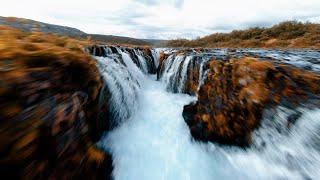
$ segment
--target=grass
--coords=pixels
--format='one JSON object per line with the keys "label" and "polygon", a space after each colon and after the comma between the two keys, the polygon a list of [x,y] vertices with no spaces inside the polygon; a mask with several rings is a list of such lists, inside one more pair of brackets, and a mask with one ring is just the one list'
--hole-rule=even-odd
{"label": "grass", "polygon": [[197,47],[220,48],[307,48],[320,49],[320,24],[310,23],[304,23],[296,21],[287,21],[276,25],[270,28],[255,27],[244,30],[235,30],[229,33],[217,33],[206,36],[205,37],[193,40],[179,39],[169,41],[167,45],[171,47]]}

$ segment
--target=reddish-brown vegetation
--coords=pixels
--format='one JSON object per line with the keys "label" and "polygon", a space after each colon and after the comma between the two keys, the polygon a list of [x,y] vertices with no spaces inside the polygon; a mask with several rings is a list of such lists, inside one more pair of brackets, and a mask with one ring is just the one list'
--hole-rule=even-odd
{"label": "reddish-brown vegetation", "polygon": [[225,47],[236,48],[311,48],[320,49],[320,24],[303,23],[292,21],[281,23],[270,28],[261,28],[257,27],[244,30],[235,30],[230,33],[217,33],[210,35],[204,37],[199,39],[193,40],[186,40],[182,39],[174,40],[168,42],[168,46],[175,47],[210,47],[221,48]]}

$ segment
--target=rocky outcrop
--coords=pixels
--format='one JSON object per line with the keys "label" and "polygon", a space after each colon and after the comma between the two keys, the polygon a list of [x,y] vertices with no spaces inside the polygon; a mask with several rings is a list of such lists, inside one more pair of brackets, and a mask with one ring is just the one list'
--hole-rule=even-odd
{"label": "rocky outcrop", "polygon": [[85,42],[37,33],[23,33],[7,27],[0,27],[0,118],[0,179],[68,179],[72,178],[87,179],[109,179],[112,168],[112,161],[110,156],[96,147],[95,142],[99,137],[102,130],[96,116],[99,109],[99,95],[102,85],[101,78],[94,60],[83,52],[82,47]]}
{"label": "rocky outcrop", "polygon": [[165,62],[168,58],[169,56],[170,55],[163,52],[161,52],[160,55],[159,62],[159,66],[157,68],[157,80],[161,80],[160,79],[162,76],[165,69]]}
{"label": "rocky outcrop", "polygon": [[293,109],[302,104],[306,103],[310,100],[319,99],[320,85],[320,77],[318,74],[302,70],[292,66],[264,61],[248,57],[238,59],[234,58],[226,61],[214,60],[210,60],[208,76],[198,93],[198,102],[188,105],[184,107],[183,116],[188,125],[193,136],[197,139],[216,142],[224,144],[246,146],[250,144],[251,134],[259,125],[265,109],[279,105],[285,106]]}

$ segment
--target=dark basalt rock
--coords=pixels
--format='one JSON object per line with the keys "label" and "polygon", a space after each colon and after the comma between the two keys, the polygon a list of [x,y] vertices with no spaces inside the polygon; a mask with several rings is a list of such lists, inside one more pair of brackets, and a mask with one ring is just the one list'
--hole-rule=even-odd
{"label": "dark basalt rock", "polygon": [[[310,99],[319,98],[320,86],[320,77],[318,74],[302,70],[289,65],[277,64],[247,57],[242,59],[232,59],[227,61],[211,60],[209,67],[209,72],[208,77],[198,93],[198,100],[195,104],[191,104],[184,107],[183,116],[190,129],[192,135],[197,139],[216,142],[223,144],[243,146],[244,147],[250,145],[251,134],[259,125],[262,118],[263,111],[268,108],[280,105],[294,109],[301,105],[308,102]],[[299,117],[299,113],[288,118],[288,123],[294,123]]]}
{"label": "dark basalt rock", "polygon": [[130,48],[126,48],[126,50],[130,55],[131,58],[136,65],[140,68],[142,68],[142,66],[139,61],[138,58],[138,57],[134,51],[134,49]]}
{"label": "dark basalt rock", "polygon": [[112,52],[113,53],[115,53],[113,54],[119,53],[117,49],[113,46],[110,46],[110,48]]}
{"label": "dark basalt rock", "polygon": [[94,46],[91,46],[87,47],[88,52],[93,55],[96,56],[106,57],[106,55],[107,55],[105,51],[104,46],[92,45]]}

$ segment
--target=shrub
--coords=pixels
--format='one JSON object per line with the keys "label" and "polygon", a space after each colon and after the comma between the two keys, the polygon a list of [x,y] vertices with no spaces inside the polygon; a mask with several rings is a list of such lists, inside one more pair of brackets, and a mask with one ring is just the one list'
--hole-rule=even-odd
{"label": "shrub", "polygon": [[[180,39],[169,41],[166,45],[173,47],[264,47],[264,44],[266,44],[270,47],[288,47],[289,45],[293,47],[306,48],[317,48],[320,41],[320,24],[306,23],[295,21],[287,21],[278,24],[270,28],[264,28],[256,27],[250,28],[246,30],[235,30],[229,33],[217,33],[210,35],[204,37],[199,39],[189,41],[191,40]],[[277,39],[277,43],[268,44],[269,43],[265,43],[272,39]]]}

